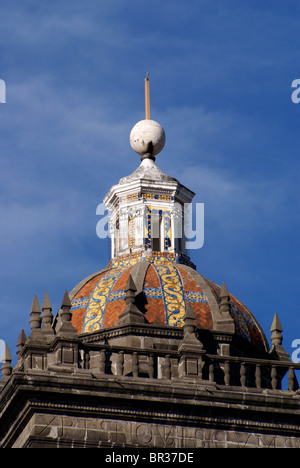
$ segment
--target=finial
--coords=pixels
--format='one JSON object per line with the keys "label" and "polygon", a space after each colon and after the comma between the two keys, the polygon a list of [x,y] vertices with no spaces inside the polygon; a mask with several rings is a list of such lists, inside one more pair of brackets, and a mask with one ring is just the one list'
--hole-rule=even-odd
{"label": "finial", "polygon": [[68,291],[65,291],[61,307],[59,311],[60,326],[58,332],[59,335],[67,334],[68,335],[76,335],[77,332],[71,321],[72,319],[72,313],[70,310],[72,306],[72,304],[69,296]]}
{"label": "finial", "polygon": [[22,329],[18,340],[17,343],[17,347],[21,346],[22,347],[24,346],[27,340],[27,339],[24,329]]}
{"label": "finial", "polygon": [[149,76],[149,72],[148,72],[145,79],[145,118],[146,120],[150,120],[150,91]]}
{"label": "finial", "polygon": [[[230,296],[228,292],[227,287],[224,280],[220,293],[220,298],[219,307],[220,315],[216,322],[216,330],[223,332],[230,333],[235,333],[235,323],[230,313],[231,307],[230,300]],[[229,353],[229,344],[225,343],[220,343],[220,351],[223,355]]]}
{"label": "finial", "polygon": [[25,344],[27,340],[27,338],[24,330],[23,328],[20,334],[19,338],[16,345],[17,347],[17,352],[18,360],[19,360],[21,356],[20,355],[21,351]]}
{"label": "finial", "polygon": [[2,359],[2,363],[3,363],[1,368],[2,378],[8,378],[12,373],[13,368],[12,367],[11,365],[12,359],[7,342],[5,345],[3,357]]}
{"label": "finial", "polygon": [[10,353],[9,348],[7,343],[5,343],[5,347],[2,360],[4,361],[2,362],[7,362],[11,363],[12,362],[12,358]]}
{"label": "finial", "polygon": [[185,332],[189,332],[190,333],[194,332],[195,328],[194,322],[195,320],[195,315],[191,305],[190,302],[187,302],[187,305],[185,315],[183,321],[184,319],[184,328]]}
{"label": "finial", "polygon": [[[192,372],[195,375],[200,374],[200,367],[202,370],[202,364],[199,363],[203,360],[202,359],[201,355],[203,351],[203,345],[196,335],[195,314],[190,302],[187,302],[183,328],[183,337],[182,341],[179,345],[178,350],[181,355],[178,368],[179,377],[186,377],[191,370],[191,366],[195,367]],[[193,363],[192,365],[190,362],[191,355],[194,355],[192,359]]]}
{"label": "finial", "polygon": [[271,339],[272,345],[281,345],[283,340],[282,333],[283,329],[278,316],[277,313],[275,313],[272,324],[270,330],[272,332]]}
{"label": "finial", "polygon": [[224,280],[222,286],[220,293],[221,303],[220,301],[219,307],[221,314],[224,314],[230,312],[230,297]]}
{"label": "finial", "polygon": [[36,295],[34,295],[30,316],[31,316],[30,322],[31,328],[32,330],[37,329],[39,329],[41,326],[41,319],[40,315],[41,313],[41,309]]}
{"label": "finial", "polygon": [[71,317],[72,315],[70,311],[70,310],[72,306],[69,296],[68,292],[66,290],[65,292],[61,307],[61,318],[63,322],[67,321],[71,321]]}
{"label": "finial", "polygon": [[145,323],[145,319],[143,314],[136,305],[136,298],[135,294],[137,290],[133,278],[130,272],[125,288],[125,299],[126,305],[124,310],[119,317],[118,324],[123,325],[136,324]]}
{"label": "finial", "polygon": [[273,354],[277,355],[282,360],[289,360],[289,355],[285,350],[282,345],[283,338],[282,333],[283,329],[278,316],[277,313],[275,313],[272,324],[270,330],[272,332],[271,336],[271,340],[272,346],[270,353]]}
{"label": "finial", "polygon": [[45,294],[44,301],[42,307],[43,312],[42,317],[43,326],[51,325],[53,321],[52,307],[50,301],[49,296],[47,291]]}
{"label": "finial", "polygon": [[52,311],[52,308],[49,297],[48,292],[45,293],[44,301],[42,306],[43,312],[45,309],[48,310]]}
{"label": "finial", "polygon": [[135,296],[136,290],[137,290],[133,279],[131,274],[130,274],[127,281],[125,288],[125,301],[127,305],[130,304],[134,304],[135,302]]}
{"label": "finial", "polygon": [[132,129],[130,135],[130,144],[135,152],[141,155],[141,160],[147,159],[147,160],[151,159],[155,161],[155,155],[162,151],[165,144],[165,133],[162,127],[156,122],[150,119],[150,101],[149,78],[149,72],[145,79],[145,119],[138,122]]}
{"label": "finial", "polygon": [[42,308],[43,312],[42,317],[42,322],[43,326],[42,330],[45,335],[50,339],[54,336],[54,331],[52,327],[53,321],[52,307],[50,301],[49,296],[47,291],[45,294],[43,305]]}

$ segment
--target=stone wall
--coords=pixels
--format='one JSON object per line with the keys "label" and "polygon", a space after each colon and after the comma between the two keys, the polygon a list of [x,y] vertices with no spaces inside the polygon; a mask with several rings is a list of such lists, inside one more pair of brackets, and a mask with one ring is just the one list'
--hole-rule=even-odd
{"label": "stone wall", "polygon": [[96,418],[73,417],[49,414],[35,414],[26,426],[14,444],[14,448],[22,448],[23,446],[40,447],[127,447],[175,449],[186,448],[192,449],[201,448],[300,448],[300,439],[294,437],[270,434],[193,427],[132,421]]}

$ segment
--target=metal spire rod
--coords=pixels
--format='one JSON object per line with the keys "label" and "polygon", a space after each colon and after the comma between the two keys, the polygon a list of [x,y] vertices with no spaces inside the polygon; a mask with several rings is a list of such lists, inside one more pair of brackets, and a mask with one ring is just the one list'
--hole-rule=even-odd
{"label": "metal spire rod", "polygon": [[149,73],[147,73],[147,75],[145,79],[145,118],[146,120],[150,120],[150,98],[149,79]]}

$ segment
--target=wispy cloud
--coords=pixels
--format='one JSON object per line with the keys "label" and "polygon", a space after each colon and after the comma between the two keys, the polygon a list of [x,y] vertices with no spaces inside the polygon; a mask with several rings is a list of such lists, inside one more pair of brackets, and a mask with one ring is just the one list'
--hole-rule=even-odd
{"label": "wispy cloud", "polygon": [[263,235],[266,239],[269,234],[276,232],[281,235],[286,226],[292,222],[297,204],[293,201],[288,189],[290,180],[281,178],[260,180],[251,180],[238,174],[234,170],[208,167],[203,165],[189,167],[184,173],[184,178],[190,181],[190,187],[198,187],[199,194],[196,199],[205,203],[205,222],[206,236],[212,237],[217,242],[218,238],[227,239],[228,245],[232,244],[236,248],[238,244],[242,250],[249,242],[253,243],[259,241]]}
{"label": "wispy cloud", "polygon": [[[129,147],[130,128],[144,116],[143,78],[148,70],[151,78],[151,116],[165,127],[167,138],[165,149],[157,158],[158,166],[196,192],[196,200],[205,203],[205,245],[196,255],[199,271],[204,266],[215,275],[227,275],[240,285],[250,280],[265,314],[273,314],[269,299],[263,299],[261,283],[271,276],[275,284],[294,284],[288,301],[297,303],[295,280],[298,274],[298,242],[294,233],[299,231],[299,202],[298,177],[299,173],[297,108],[290,100],[290,82],[298,76],[297,48],[298,28],[297,6],[293,0],[244,3],[236,0],[221,3],[204,0],[190,0],[188,9],[185,1],[154,1],[143,6],[139,0],[101,2],[94,0],[85,3],[75,0],[40,2],[33,0],[14,2],[4,0],[1,4],[0,27],[0,78],[7,81],[7,104],[1,105],[0,238],[1,272],[0,327],[5,326],[7,334],[18,333],[27,319],[33,294],[48,289],[54,303],[65,289],[103,266],[109,258],[109,248],[96,237],[96,207],[113,184],[136,169],[140,159]],[[276,307],[286,309],[286,298],[276,298]],[[276,245],[284,239],[286,245]]]}

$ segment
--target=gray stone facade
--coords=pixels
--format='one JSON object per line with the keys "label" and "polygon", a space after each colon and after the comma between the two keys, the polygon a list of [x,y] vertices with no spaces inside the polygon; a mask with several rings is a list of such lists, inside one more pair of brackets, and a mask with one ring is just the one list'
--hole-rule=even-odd
{"label": "gray stone facade", "polygon": [[[2,368],[2,379],[0,383],[0,447],[5,448],[156,448],[175,449],[264,447],[269,448],[300,448],[300,395],[294,370],[300,368],[282,355],[277,331],[272,353],[258,353],[234,334],[196,330],[192,325],[193,317],[187,314],[183,329],[171,327],[132,323],[91,334],[77,335],[71,324],[70,304],[65,296],[62,306],[63,316],[57,330],[40,321],[37,309],[31,315],[32,333],[27,339],[22,331],[18,346],[18,362],[12,370],[8,353]],[[284,374],[288,375],[288,390],[281,389]],[[213,354],[205,350],[217,344],[218,353]],[[144,346],[146,336],[148,348]]]}
{"label": "gray stone facade", "polygon": [[[142,155],[142,163],[136,171],[111,189],[105,199],[111,214],[112,259],[108,267],[78,284],[70,295],[65,293],[59,312],[54,318],[47,293],[41,310],[38,299],[34,298],[30,315],[31,332],[29,337],[22,331],[17,344],[18,363],[13,368],[11,355],[6,345],[1,371],[0,390],[0,448],[153,448],[195,450],[201,448],[300,448],[300,393],[295,371],[300,369],[300,364],[292,363],[282,345],[282,328],[276,313],[271,328],[271,349],[257,320],[227,289],[225,283],[220,288],[198,273],[188,257],[184,234],[178,232],[185,215],[185,204],[192,200],[194,193],[172,178],[162,173],[154,163],[155,156],[164,146],[164,133],[158,124],[146,119],[134,133],[131,142],[135,151]],[[157,236],[152,233],[155,225],[158,229]]]}

